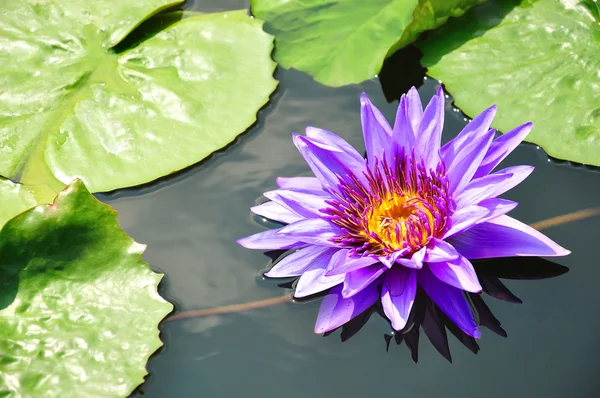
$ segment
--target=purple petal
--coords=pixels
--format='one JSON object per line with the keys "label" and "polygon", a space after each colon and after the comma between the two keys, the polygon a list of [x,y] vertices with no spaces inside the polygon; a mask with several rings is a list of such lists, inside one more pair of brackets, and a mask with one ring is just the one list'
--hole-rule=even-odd
{"label": "purple petal", "polygon": [[531,130],[534,124],[530,123],[526,123],[504,134],[492,142],[488,151],[475,174],[474,178],[482,177],[488,174],[524,140]]}
{"label": "purple petal", "polygon": [[326,275],[330,276],[343,274],[357,270],[371,265],[379,261],[379,259],[375,257],[368,256],[362,257],[357,258],[349,257],[349,250],[345,249],[343,250],[339,250],[334,257],[326,274]]}
{"label": "purple petal", "polygon": [[416,148],[418,153],[421,154],[427,168],[434,168],[440,160],[439,156],[439,152],[444,121],[444,113],[445,101],[442,87],[439,87],[436,93],[432,98],[424,111],[422,119],[419,125],[418,133],[416,135]]}
{"label": "purple petal", "polygon": [[293,134],[293,140],[296,146],[315,175],[323,185],[325,187],[331,190],[335,190],[341,181],[346,181],[350,182],[353,175],[361,181],[367,183],[364,176],[365,166],[364,160],[361,164],[344,152],[338,150],[338,149],[296,134]]}
{"label": "purple petal", "polygon": [[446,262],[427,263],[427,265],[433,274],[440,280],[445,283],[454,287],[474,293],[479,293],[482,289],[477,277],[476,273],[471,263],[463,256],[461,256],[457,259],[452,261]]}
{"label": "purple petal", "polygon": [[468,124],[463,129],[456,138],[452,139],[441,148],[440,152],[445,164],[450,165],[459,153],[465,149],[468,144],[488,131],[498,108],[494,105],[478,115]]}
{"label": "purple petal", "polygon": [[451,217],[451,228],[444,234],[444,239],[448,238],[462,232],[475,225],[483,223],[505,214],[513,210],[518,204],[517,202],[499,198],[490,198],[482,201],[478,204],[469,206],[456,211]]}
{"label": "purple petal", "polygon": [[400,258],[396,260],[397,263],[409,268],[416,269],[421,269],[423,266],[423,262],[427,249],[425,246],[418,251],[414,253],[408,258]]}
{"label": "purple petal", "polygon": [[381,264],[375,264],[345,274],[344,284],[342,292],[342,295],[346,298],[354,296],[378,278],[384,271],[388,270],[388,268]]}
{"label": "purple petal", "polygon": [[316,177],[278,177],[276,180],[278,187],[282,189],[301,189],[309,191],[323,191],[323,186]]}
{"label": "purple petal", "polygon": [[327,332],[338,328],[363,312],[373,305],[379,296],[377,285],[372,284],[353,297],[348,298],[344,298],[341,293],[342,287],[338,286],[332,289],[324,299],[321,305],[314,330],[318,334]]}
{"label": "purple petal", "polygon": [[437,238],[433,238],[427,248],[423,261],[427,263],[434,262],[444,262],[459,259],[460,255],[453,246],[446,242]]}
{"label": "purple petal", "polygon": [[400,250],[384,256],[379,256],[379,261],[389,268],[390,268],[395,264],[397,260],[407,254],[410,250],[409,248],[405,248],[405,249]]}
{"label": "purple petal", "polygon": [[256,206],[249,208],[254,213],[260,216],[276,221],[284,223],[292,223],[304,219],[304,218],[293,212],[272,201]]}
{"label": "purple petal", "polygon": [[362,93],[360,98],[361,106],[361,119],[366,151],[369,164],[373,165],[376,159],[383,160],[383,150],[390,148],[392,130],[384,116],[381,113],[369,100],[365,93]]}
{"label": "purple petal", "polygon": [[294,297],[300,298],[309,296],[323,291],[342,283],[344,280],[344,275],[328,276],[325,275],[327,269],[332,258],[332,256],[322,256],[317,259],[304,271],[299,279],[294,292]]}
{"label": "purple petal", "polygon": [[411,88],[406,95],[407,111],[408,118],[410,122],[412,127],[413,135],[416,137],[418,130],[420,124],[423,117],[423,108],[418,91],[415,87],[411,87]]}
{"label": "purple petal", "polygon": [[461,254],[469,259],[475,259],[520,256],[545,256],[550,257],[568,255],[570,252],[536,230],[506,215],[502,215],[488,222],[475,226],[449,240]]}
{"label": "purple petal", "polygon": [[263,275],[273,278],[278,278],[299,276],[315,262],[319,261],[324,257],[328,263],[331,257],[336,253],[336,249],[320,246],[311,245],[288,255],[279,261],[266,273]]}
{"label": "purple petal", "polygon": [[442,238],[445,239],[457,234],[469,228],[474,225],[476,221],[484,217],[489,213],[488,209],[476,205],[472,205],[455,211],[450,218],[450,228],[446,232]]}
{"label": "purple petal", "polygon": [[400,268],[396,268],[389,271],[384,277],[381,295],[381,300],[384,312],[391,323],[393,328],[398,331],[403,329],[406,325],[411,310],[415,299],[417,285],[416,280],[416,272],[412,270]]}
{"label": "purple petal", "polygon": [[277,231],[276,235],[285,238],[292,238],[297,241],[320,245],[337,246],[330,240],[337,235],[336,227],[324,219],[312,218],[298,221],[283,227]]}
{"label": "purple petal", "polygon": [[246,248],[251,249],[263,249],[267,250],[286,249],[295,247],[301,243],[297,238],[290,236],[282,236],[277,234],[282,228],[278,229],[273,229],[265,231],[243,238],[237,240],[237,243]]}
{"label": "purple petal", "polygon": [[477,204],[485,199],[496,197],[516,186],[531,174],[534,169],[532,166],[514,166],[502,170],[493,174],[473,180],[455,197],[455,201],[458,208],[465,207],[473,204]]}
{"label": "purple petal", "polygon": [[482,335],[476,324],[469,306],[462,291],[446,284],[442,282],[433,275],[426,266],[418,275],[418,282],[426,293],[439,308],[463,331],[470,336],[478,338]]}
{"label": "purple petal", "polygon": [[291,211],[305,218],[312,218],[324,215],[321,210],[331,207],[325,201],[333,198],[324,192],[323,195],[315,195],[313,191],[306,191],[298,189],[280,189],[266,192],[263,195]]}
{"label": "purple petal", "polygon": [[342,138],[332,132],[314,127],[307,126],[305,130],[306,136],[313,139],[337,148],[356,160],[357,162],[364,163],[364,158],[358,151]]}
{"label": "purple petal", "polygon": [[478,224],[484,223],[507,213],[511,211],[518,206],[518,203],[513,201],[501,198],[490,198],[479,202],[478,206],[488,209],[488,214],[483,217],[475,222]]}
{"label": "purple petal", "polygon": [[400,101],[397,111],[392,134],[393,141],[396,145],[396,150],[392,150],[392,156],[397,153],[410,153],[411,148],[415,146],[415,131],[419,124],[422,112],[422,108],[417,94],[417,99],[421,114],[415,117],[419,119],[414,121],[415,127],[414,129],[409,115],[409,108],[407,96],[403,94]]}
{"label": "purple petal", "polygon": [[484,157],[492,141],[496,131],[492,129],[485,132],[475,137],[461,150],[447,167],[448,169],[447,174],[451,192],[460,192],[464,187],[468,185]]}

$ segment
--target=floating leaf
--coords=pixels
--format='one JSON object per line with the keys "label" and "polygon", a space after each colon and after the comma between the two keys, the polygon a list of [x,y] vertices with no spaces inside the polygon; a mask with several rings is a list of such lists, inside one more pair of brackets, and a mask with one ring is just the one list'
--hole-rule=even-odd
{"label": "floating leaf", "polygon": [[600,63],[599,48],[600,30],[597,4],[591,1],[547,0],[514,2],[495,0],[472,10],[460,20],[453,21],[437,31],[420,46],[425,54],[423,62],[431,76],[442,80],[460,108],[472,117],[492,104],[500,106],[493,126],[505,132],[522,122],[533,121],[535,126],[527,140],[542,146],[551,156],[587,164],[600,166]]}
{"label": "floating leaf", "polygon": [[276,36],[275,58],[284,68],[294,68],[307,73],[314,77],[317,82],[332,86],[340,86],[353,83],[359,83],[375,76],[380,70],[386,56],[415,40],[422,31],[435,28],[446,21],[448,17],[462,15],[466,9],[485,0],[371,0],[367,1],[341,0],[251,0],[253,14],[266,21],[265,30]]}
{"label": "floating leaf", "polygon": [[[0,16],[0,175],[28,184],[46,183],[58,190],[74,178],[82,178],[91,191],[104,191],[145,183],[193,164],[229,143],[255,121],[257,110],[265,103],[277,84],[272,75],[275,65],[271,59],[272,37],[262,32],[262,23],[247,16],[245,11],[200,15],[175,22],[154,35],[148,34],[132,48],[121,49],[126,34],[150,15],[181,1],[161,0],[74,0],[43,2],[36,0],[3,0]],[[173,22],[173,15],[156,16],[150,23],[160,26],[163,21]]]}
{"label": "floating leaf", "polygon": [[435,29],[447,22],[450,17],[457,17],[461,16],[469,9],[474,6],[482,3],[487,0],[420,0],[419,5],[414,9],[412,21],[399,39],[388,52],[389,57],[398,50],[415,41],[422,32]]}
{"label": "floating leaf", "polygon": [[60,193],[53,205],[42,205],[29,210],[10,220],[0,231],[0,385],[0,396],[23,397],[109,397],[126,396],[143,380],[147,358],[161,345],[157,324],[172,308],[156,291],[161,275],[153,273],[142,259],[143,246],[136,243],[119,228],[115,211],[97,201],[86,189],[82,181],[76,181]]}
{"label": "floating leaf", "polygon": [[14,183],[9,180],[0,179],[0,229],[9,220],[16,215],[41,203],[52,203],[56,193],[46,186],[26,186]]}

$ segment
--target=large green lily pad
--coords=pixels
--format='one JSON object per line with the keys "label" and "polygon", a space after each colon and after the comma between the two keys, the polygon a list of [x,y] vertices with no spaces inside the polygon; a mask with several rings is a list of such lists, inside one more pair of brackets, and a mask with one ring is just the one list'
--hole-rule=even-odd
{"label": "large green lily pad", "polygon": [[485,0],[373,0],[365,1],[343,0],[251,0],[252,14],[266,21],[265,30],[276,36],[275,60],[286,68],[294,68],[309,74],[318,82],[332,86],[340,86],[353,83],[359,83],[375,76],[380,70],[385,58],[400,48],[414,41],[423,30],[433,29],[444,23],[449,17],[461,15],[472,5],[480,3]]}
{"label": "large green lily pad", "polygon": [[440,29],[421,45],[424,54],[423,63],[428,69],[428,74],[443,82],[456,101],[456,105],[471,117],[493,104],[500,106],[493,126],[505,132],[521,123],[533,121],[535,126],[527,140],[543,147],[550,156],[600,167],[600,29],[597,4],[590,0],[586,2],[571,0],[507,1],[495,0],[474,9],[460,19],[449,23]]}
{"label": "large green lily pad", "polygon": [[[271,58],[272,37],[262,31],[262,23],[247,16],[245,11],[198,15],[169,25],[156,34],[145,37],[132,48],[114,47],[136,26],[153,14],[182,0],[55,0],[2,0],[0,15],[0,175],[28,184],[46,183],[59,190],[74,178],[81,178],[92,192],[105,191],[145,183],[193,164],[229,143],[255,121],[257,110],[266,103],[277,82],[272,77],[275,65]],[[173,15],[155,16],[151,23],[173,22]]]}
{"label": "large green lily pad", "polygon": [[0,229],[9,220],[18,214],[39,204],[44,203],[52,203],[56,193],[47,186],[42,185],[38,186],[26,186],[14,183],[11,181],[0,178]]}
{"label": "large green lily pad", "polygon": [[420,0],[418,5],[413,12],[413,18],[411,22],[402,34],[400,38],[389,50],[387,56],[391,56],[393,53],[409,44],[413,43],[418,38],[420,34],[426,31],[435,29],[447,22],[450,17],[460,17],[469,9],[474,6],[482,3],[487,0]]}
{"label": "large green lily pad", "polygon": [[137,244],[118,227],[116,211],[94,199],[81,181],[76,181],[60,193],[53,205],[41,205],[25,212],[8,221],[0,231],[0,365],[0,396],[21,397],[108,397],[127,396],[144,378],[148,356],[161,345],[157,324],[173,307],[157,294],[157,286],[162,276],[153,272],[142,259],[143,245]]}

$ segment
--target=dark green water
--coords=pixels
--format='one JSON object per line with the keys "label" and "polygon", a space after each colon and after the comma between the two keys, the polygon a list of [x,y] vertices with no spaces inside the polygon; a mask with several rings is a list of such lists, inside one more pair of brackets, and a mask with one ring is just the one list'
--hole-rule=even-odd
{"label": "dark green water", "polygon": [[[444,360],[425,338],[421,338],[419,364],[413,364],[407,347],[393,345],[387,353],[383,336],[390,329],[382,319],[375,317],[353,338],[341,344],[338,332],[325,338],[312,332],[320,302],[286,304],[254,311],[170,322],[160,326],[165,345],[149,362],[150,377],[135,397],[205,397],[315,398],[383,396],[406,397],[506,397],[591,398],[599,396],[600,312],[598,304],[600,266],[596,252],[600,236],[600,217],[548,229],[545,233],[574,253],[557,261],[569,267],[571,272],[557,278],[538,281],[506,281],[507,286],[525,302],[519,305],[486,298],[488,304],[509,335],[503,339],[484,328],[478,355],[474,355],[449,335],[453,364]],[[412,80],[423,83],[418,90],[427,101],[439,83],[423,79],[422,70],[401,65],[417,65],[414,51],[409,50],[382,73],[384,88],[377,78],[357,86],[332,89],[318,84],[302,73],[277,69],[276,78],[281,82],[270,103],[259,112],[257,124],[224,150],[188,170],[142,188],[126,190],[98,197],[119,210],[121,227],[137,241],[149,245],[144,256],[155,270],[166,273],[160,291],[179,311],[216,307],[280,296],[286,291],[259,277],[268,260],[260,251],[249,251],[236,244],[234,240],[270,226],[253,217],[247,208],[260,199],[262,192],[275,188],[276,176],[308,175],[309,170],[291,142],[291,131],[301,132],[307,124],[334,131],[362,150],[358,94],[364,91],[390,120],[394,117],[397,101],[387,102],[384,90],[391,101]],[[512,216],[529,223],[582,209],[600,206],[600,172],[549,160],[543,151],[530,144],[523,144],[504,162],[504,166],[527,164],[537,166],[532,176],[505,196],[520,203]],[[465,125],[462,113],[456,112],[448,98],[444,140],[448,140]],[[246,7],[246,1],[199,1],[192,7],[203,12]]]}

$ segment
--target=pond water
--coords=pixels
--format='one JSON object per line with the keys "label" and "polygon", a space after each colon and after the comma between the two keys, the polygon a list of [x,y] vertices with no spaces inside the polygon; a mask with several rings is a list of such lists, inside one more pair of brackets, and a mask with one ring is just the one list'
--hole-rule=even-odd
{"label": "pond water", "polygon": [[[425,338],[421,338],[418,365],[413,362],[406,346],[393,344],[387,353],[383,335],[391,330],[380,317],[372,317],[357,335],[342,344],[338,331],[327,338],[312,333],[320,300],[302,304],[282,304],[252,311],[172,321],[161,324],[164,347],[149,360],[147,382],[132,395],[136,397],[270,397],[307,398],[384,396],[429,397],[596,397],[600,387],[597,373],[600,368],[598,285],[600,270],[595,249],[600,237],[600,216],[549,229],[544,233],[574,253],[556,261],[570,268],[570,272],[559,277],[536,281],[505,281],[506,285],[525,302],[519,305],[486,298],[486,302],[509,335],[504,339],[483,328],[479,354],[475,355],[449,335],[453,364],[446,361]],[[291,141],[291,131],[302,132],[306,125],[318,126],[338,133],[362,151],[364,147],[360,130],[359,93],[366,92],[389,120],[394,118],[398,96],[412,84],[417,84],[424,100],[429,100],[439,83],[425,77],[418,65],[418,51],[409,49],[389,62],[381,77],[356,86],[328,89],[300,72],[277,69],[276,76],[280,83],[269,104],[258,113],[258,122],[229,146],[196,166],[143,187],[96,196],[118,210],[121,227],[137,241],[148,245],[144,258],[155,270],[166,274],[160,288],[162,295],[175,304],[176,312],[257,301],[290,292],[260,278],[269,260],[259,251],[251,251],[238,246],[234,240],[276,225],[252,216],[248,208],[260,200],[262,192],[275,188],[275,177],[309,175],[309,170]],[[521,204],[510,215],[528,223],[600,205],[600,172],[562,162],[549,161],[545,153],[534,145],[524,143],[504,162],[504,166],[527,164],[537,166],[531,177],[504,196]],[[452,138],[465,124],[464,115],[454,109],[448,97],[444,140]],[[189,10],[212,11],[247,7],[247,1],[204,1],[186,5]]]}

